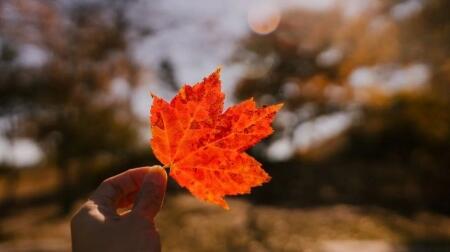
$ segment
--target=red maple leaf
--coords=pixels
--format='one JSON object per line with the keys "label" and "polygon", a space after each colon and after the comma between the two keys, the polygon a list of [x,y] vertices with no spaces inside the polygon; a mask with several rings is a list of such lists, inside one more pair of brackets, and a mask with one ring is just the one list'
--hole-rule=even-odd
{"label": "red maple leaf", "polygon": [[193,195],[202,200],[216,204],[228,209],[228,206],[223,197],[227,195],[250,193],[250,189],[270,180],[270,176],[261,168],[261,164],[244,151],[272,133],[271,123],[276,113],[283,105],[279,104],[257,108],[253,99],[249,99],[229,108],[223,113],[224,95],[221,91],[220,68],[194,86],[185,85],[169,103],[158,97],[154,96],[151,112],[151,128],[153,137],[151,141],[151,146],[155,155],[161,163],[170,168],[170,174],[182,187],[186,187]]}

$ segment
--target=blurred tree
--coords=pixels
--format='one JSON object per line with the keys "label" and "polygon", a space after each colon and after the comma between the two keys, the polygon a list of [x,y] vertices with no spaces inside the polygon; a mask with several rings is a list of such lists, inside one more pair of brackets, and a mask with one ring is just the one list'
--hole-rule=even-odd
{"label": "blurred tree", "polygon": [[66,2],[62,1],[27,1],[8,0],[0,2],[0,34],[1,44],[0,67],[0,116],[19,118],[13,134],[31,137],[37,141],[48,156],[48,162],[53,163],[60,169],[61,197],[62,212],[68,212],[79,189],[80,182],[89,179],[88,174],[96,169],[103,168],[118,160],[126,159],[138,142],[138,122],[131,110],[129,86],[135,82],[137,68],[128,55],[126,35],[127,25],[123,1]]}
{"label": "blurred tree", "polygon": [[[263,36],[254,34],[243,41],[243,46],[237,54],[236,60],[246,60],[250,65],[248,73],[237,86],[236,94],[240,99],[251,96],[261,99],[271,94],[275,100],[287,102],[288,108],[294,108],[305,102],[304,92],[299,92],[302,87],[300,83],[304,83],[318,75],[326,79],[335,78],[336,72],[335,67],[322,67],[316,60],[319,53],[330,45],[333,35],[332,31],[338,27],[341,22],[339,13],[314,13],[298,10],[283,14],[283,21],[276,32]],[[289,82],[293,92],[283,92],[283,87]],[[315,101],[322,100],[320,95],[314,97]]]}
{"label": "blurred tree", "polygon": [[173,90],[171,91],[177,92],[179,88],[178,87],[176,78],[175,74],[175,70],[173,65],[169,59],[164,59],[160,62],[159,67],[159,78],[165,83]]}
{"label": "blurred tree", "polygon": [[[377,8],[368,9],[359,16],[347,18],[337,9],[322,13],[294,10],[284,13],[279,27],[275,32],[264,36],[253,34],[244,39],[235,59],[248,63],[247,73],[238,84],[235,94],[240,98],[254,96],[262,104],[282,101],[286,103],[284,111],[286,116],[279,116],[278,137],[286,138],[292,142],[297,128],[322,116],[340,111],[358,111],[358,116],[353,119],[353,126],[342,134],[310,149],[307,154],[327,152],[331,155],[318,155],[322,167],[320,171],[287,171],[281,186],[303,184],[304,188],[268,188],[264,195],[268,193],[292,191],[293,199],[308,197],[302,194],[299,198],[298,191],[320,191],[317,187],[323,186],[329,191],[345,193],[340,199],[348,199],[352,195],[364,201],[401,201],[412,207],[427,207],[450,212],[450,204],[442,200],[449,192],[450,176],[448,170],[450,166],[450,106],[449,102],[450,64],[448,60],[450,40],[450,19],[448,15],[449,1],[443,0],[422,1],[422,9],[409,17],[399,19],[392,15],[393,8],[406,1],[386,1]],[[397,71],[419,64],[420,76],[412,79],[411,73]],[[305,162],[307,155],[294,155],[288,164],[297,168],[301,162]],[[404,82],[404,87],[413,86],[417,78],[424,78],[421,88],[389,89]],[[366,168],[365,174],[355,167],[355,161]],[[342,176],[333,170],[333,166],[338,166]],[[334,144],[337,138],[345,138],[338,144]],[[298,148],[295,144],[290,144],[288,148]],[[358,185],[349,190],[348,186],[352,184]],[[278,166],[269,163],[267,167]],[[281,172],[274,171],[276,177]],[[285,182],[292,179],[298,182]],[[300,154],[298,149],[293,154]]]}

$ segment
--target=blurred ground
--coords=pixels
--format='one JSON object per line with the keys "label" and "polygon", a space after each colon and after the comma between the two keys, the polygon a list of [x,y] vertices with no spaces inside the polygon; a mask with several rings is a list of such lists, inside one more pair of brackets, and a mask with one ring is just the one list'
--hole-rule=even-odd
{"label": "blurred ground", "polygon": [[[339,204],[339,205],[305,208],[283,208],[251,204],[241,199],[230,199],[231,210],[227,211],[204,203],[187,194],[170,191],[167,195],[165,205],[157,220],[163,241],[164,251],[331,251],[375,251],[379,252],[402,251],[450,251],[450,217],[424,211],[407,216],[377,207],[362,207]],[[69,216],[60,217],[58,205],[53,203],[37,205],[29,202],[30,206],[10,210],[0,221],[0,251],[70,251]],[[17,199],[43,194],[53,187],[52,172],[49,168],[21,172],[17,190],[20,194]],[[42,174],[48,179],[39,178],[34,172]]]}
{"label": "blurred ground", "polygon": [[[425,212],[406,217],[378,208],[369,209],[344,205],[303,209],[287,209],[252,205],[242,200],[231,200],[231,211],[225,211],[216,207],[207,205],[186,194],[173,195],[169,194],[166,199],[166,203],[157,221],[160,228],[164,251],[335,251],[375,251],[379,252],[402,251],[449,251],[450,229],[450,218]],[[70,251],[69,217],[54,217],[58,210],[56,204],[20,210],[1,220],[2,231],[1,239],[7,238],[8,242],[0,242],[0,251]]]}

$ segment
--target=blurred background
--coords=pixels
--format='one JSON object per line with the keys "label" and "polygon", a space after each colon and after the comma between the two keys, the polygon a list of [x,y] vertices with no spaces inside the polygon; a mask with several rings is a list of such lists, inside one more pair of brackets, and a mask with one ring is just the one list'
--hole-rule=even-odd
{"label": "blurred background", "polygon": [[274,123],[276,133],[250,150],[272,177],[272,181],[247,196],[230,198],[230,212],[201,202],[170,181],[164,208],[158,218],[164,251],[380,251],[450,251],[450,1],[446,0],[244,0],[211,1],[202,0],[0,0],[0,251],[70,251],[69,219],[80,204],[103,179],[132,167],[157,164],[148,143],[150,138],[148,118],[152,92],[169,100],[184,83],[195,83],[221,65],[226,106],[254,96],[259,105],[285,102]]}

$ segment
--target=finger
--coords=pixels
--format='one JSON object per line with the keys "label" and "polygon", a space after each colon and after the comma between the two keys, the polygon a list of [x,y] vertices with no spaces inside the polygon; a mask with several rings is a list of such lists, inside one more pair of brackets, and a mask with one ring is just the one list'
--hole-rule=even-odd
{"label": "finger", "polygon": [[131,169],[124,172],[113,177],[107,179],[101,183],[101,184],[93,194],[92,193],[91,199],[99,205],[115,209],[120,201],[120,200],[133,195],[133,193],[136,194],[141,186],[143,180],[146,174],[151,171],[152,167],[141,167],[139,168]]}
{"label": "finger", "polygon": [[166,189],[167,179],[167,175],[163,167],[152,167],[152,170],[145,177],[142,183],[141,189],[138,195],[133,208],[132,213],[137,214],[146,218],[151,221],[152,221],[161,208],[163,201]]}

